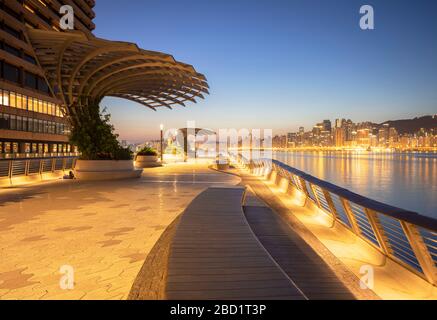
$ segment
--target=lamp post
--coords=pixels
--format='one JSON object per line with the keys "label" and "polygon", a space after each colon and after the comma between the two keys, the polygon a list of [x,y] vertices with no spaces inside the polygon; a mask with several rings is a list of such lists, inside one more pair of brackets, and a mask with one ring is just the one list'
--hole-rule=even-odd
{"label": "lamp post", "polygon": [[163,133],[164,125],[162,124],[160,124],[160,142],[161,158],[161,163],[163,163]]}

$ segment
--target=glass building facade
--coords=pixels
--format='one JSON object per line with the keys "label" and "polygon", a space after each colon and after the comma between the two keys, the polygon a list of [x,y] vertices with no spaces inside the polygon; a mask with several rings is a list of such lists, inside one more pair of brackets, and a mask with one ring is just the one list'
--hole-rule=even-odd
{"label": "glass building facade", "polygon": [[45,78],[43,70],[39,66],[31,46],[26,37],[26,28],[61,31],[59,24],[61,16],[59,12],[62,5],[69,5],[73,7],[75,19],[75,28],[90,35],[95,27],[92,20],[95,16],[93,9],[95,0],[71,0],[67,1],[47,0],[30,1],[24,0],[0,0],[0,158],[43,157],[55,156],[76,151],[74,147],[69,145],[68,138],[70,131],[68,123],[61,107],[61,102],[52,94]]}

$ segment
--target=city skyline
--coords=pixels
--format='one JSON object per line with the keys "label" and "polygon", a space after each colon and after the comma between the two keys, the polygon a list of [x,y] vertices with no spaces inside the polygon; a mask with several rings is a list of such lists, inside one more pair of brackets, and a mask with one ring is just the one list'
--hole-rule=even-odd
{"label": "city skyline", "polygon": [[[211,93],[204,102],[174,109],[152,112],[137,104],[110,98],[104,100],[102,106],[107,106],[121,139],[133,141],[156,137],[160,123],[177,128],[185,126],[187,120],[195,120],[199,126],[210,128],[269,128],[279,133],[295,130],[301,125],[309,126],[320,117],[334,119],[339,115],[347,118],[364,119],[374,122],[412,117],[436,113],[437,95],[434,89],[437,83],[437,76],[431,71],[436,69],[437,41],[434,36],[437,24],[432,15],[437,5],[431,2],[389,1],[371,3],[375,9],[375,30],[363,31],[359,27],[361,1],[339,1],[334,8],[322,1],[313,1],[309,4],[299,1],[254,2],[241,1],[204,4],[198,1],[170,4],[175,10],[168,13],[164,4],[154,4],[153,10],[139,1],[132,1],[128,9],[121,1],[113,1],[109,4],[96,3],[96,35],[112,39],[136,40],[140,45],[149,49],[173,53],[176,58],[195,65],[207,77],[211,86]],[[185,16],[183,23],[173,15]],[[112,24],[116,19],[123,23]]]}
{"label": "city skyline", "polygon": [[[396,125],[391,121],[385,121],[379,124],[373,123],[369,121],[355,122],[350,119],[338,118],[333,122],[327,119],[317,123],[311,128],[306,128],[301,126],[297,132],[288,132],[286,135],[282,134],[275,134],[272,143],[272,147],[281,149],[309,147],[318,148],[322,147],[349,148],[371,148],[403,150],[411,150],[419,148],[429,150],[436,150],[437,146],[437,115],[423,117],[399,121],[403,122],[407,121],[411,124],[401,127],[398,120]],[[427,126],[422,126],[418,121],[427,121]],[[411,122],[416,122],[412,126]]]}

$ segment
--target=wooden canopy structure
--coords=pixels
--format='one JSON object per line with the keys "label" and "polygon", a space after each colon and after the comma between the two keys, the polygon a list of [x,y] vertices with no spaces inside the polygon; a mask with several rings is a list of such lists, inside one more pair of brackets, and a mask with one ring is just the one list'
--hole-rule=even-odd
{"label": "wooden canopy structure", "polygon": [[32,29],[28,29],[27,36],[34,49],[38,62],[43,69],[48,82],[54,95],[63,101],[67,114],[71,107],[83,105],[86,100],[100,101],[103,97],[108,96],[123,98],[137,102],[154,110],[160,107],[171,108],[176,105],[184,106],[187,101],[196,102],[196,98],[204,98],[203,93],[208,93],[208,86],[205,76],[199,73],[190,65],[176,61],[171,55],[141,49],[136,45],[131,43],[111,41],[98,38],[79,31],[61,32]]}

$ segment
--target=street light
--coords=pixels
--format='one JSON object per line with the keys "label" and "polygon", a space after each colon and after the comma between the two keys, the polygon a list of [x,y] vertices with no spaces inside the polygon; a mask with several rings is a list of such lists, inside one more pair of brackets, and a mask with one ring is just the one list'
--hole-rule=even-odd
{"label": "street light", "polygon": [[163,163],[163,133],[164,125],[162,124],[160,124],[160,142],[161,158],[161,163]]}

